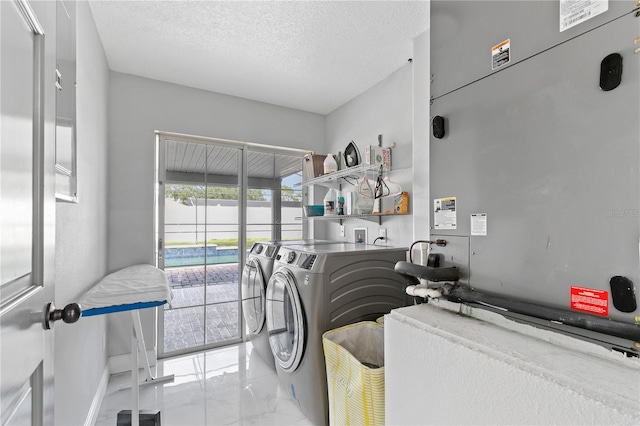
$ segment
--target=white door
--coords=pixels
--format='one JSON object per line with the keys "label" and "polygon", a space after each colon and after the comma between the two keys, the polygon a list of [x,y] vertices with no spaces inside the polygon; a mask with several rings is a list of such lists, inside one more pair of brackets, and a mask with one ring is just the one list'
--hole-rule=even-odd
{"label": "white door", "polygon": [[1,425],[53,424],[53,332],[44,330],[44,306],[53,300],[53,287],[55,232],[54,158],[55,136],[55,26],[56,2],[35,2],[31,4],[26,1],[0,1],[0,261],[0,421]]}

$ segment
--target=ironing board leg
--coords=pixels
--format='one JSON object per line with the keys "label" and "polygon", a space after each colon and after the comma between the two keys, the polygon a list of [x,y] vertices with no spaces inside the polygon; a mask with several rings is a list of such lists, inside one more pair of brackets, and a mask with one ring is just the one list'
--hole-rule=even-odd
{"label": "ironing board leg", "polygon": [[131,425],[134,426],[139,426],[139,386],[138,363],[138,348],[135,325],[132,330],[131,354],[132,364],[132,372],[131,376],[132,384],[131,390],[132,396]]}
{"label": "ironing board leg", "polygon": [[154,378],[151,372],[149,361],[147,354],[146,347],[144,340],[139,312],[138,310],[133,310],[135,311],[131,311],[132,315],[132,320],[135,334],[137,338],[137,348],[142,359],[144,363],[145,373],[146,374],[145,381],[153,380]]}
{"label": "ironing board leg", "polygon": [[[131,402],[132,406],[131,413],[131,426],[140,426],[139,393],[140,385],[154,384],[158,385],[174,380],[174,374],[155,378],[151,373],[150,365],[146,350],[139,312],[135,310],[131,311],[132,317],[131,361]],[[139,355],[143,358],[146,376],[144,382],[140,382],[138,365],[139,363]],[[155,424],[159,424],[160,411],[153,415]],[[143,419],[146,425],[147,418]],[[142,415],[147,417],[147,414]]]}

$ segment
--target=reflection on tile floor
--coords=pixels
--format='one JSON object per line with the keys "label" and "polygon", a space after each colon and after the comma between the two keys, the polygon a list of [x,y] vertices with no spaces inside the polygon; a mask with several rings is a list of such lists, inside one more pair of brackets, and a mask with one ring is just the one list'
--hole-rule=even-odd
{"label": "reflection on tile floor", "polygon": [[[163,385],[140,387],[140,409],[153,412],[160,411],[162,426],[237,425],[307,425],[311,424],[284,391],[278,386],[277,375],[252,349],[250,342],[159,361],[158,366],[158,376],[175,374],[175,381]],[[128,375],[112,376],[95,425],[115,425],[118,411],[131,409],[131,389],[117,390],[122,383],[130,380]]]}

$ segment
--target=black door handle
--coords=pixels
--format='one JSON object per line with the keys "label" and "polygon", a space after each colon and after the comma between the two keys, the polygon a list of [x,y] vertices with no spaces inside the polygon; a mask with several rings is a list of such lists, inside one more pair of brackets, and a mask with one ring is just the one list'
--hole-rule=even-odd
{"label": "black door handle", "polygon": [[82,312],[80,305],[76,303],[71,303],[67,305],[62,309],[55,309],[55,305],[51,302],[46,305],[45,309],[44,328],[48,330],[52,328],[54,322],[62,319],[66,323],[70,324],[78,321]]}

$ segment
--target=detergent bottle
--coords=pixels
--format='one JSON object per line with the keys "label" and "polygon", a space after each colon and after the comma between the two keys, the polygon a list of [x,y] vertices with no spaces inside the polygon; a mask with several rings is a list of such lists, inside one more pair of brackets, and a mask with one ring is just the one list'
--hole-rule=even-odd
{"label": "detergent bottle", "polygon": [[365,176],[357,185],[356,188],[357,196],[355,208],[355,214],[371,214],[373,211],[375,196],[375,182],[372,186],[372,182]]}
{"label": "detergent bottle", "polygon": [[328,154],[325,159],[323,166],[324,172],[324,174],[327,174],[332,173],[337,171],[337,164],[332,154]]}
{"label": "detergent bottle", "polygon": [[331,216],[336,215],[336,195],[334,190],[330,188],[324,198],[324,216]]}

